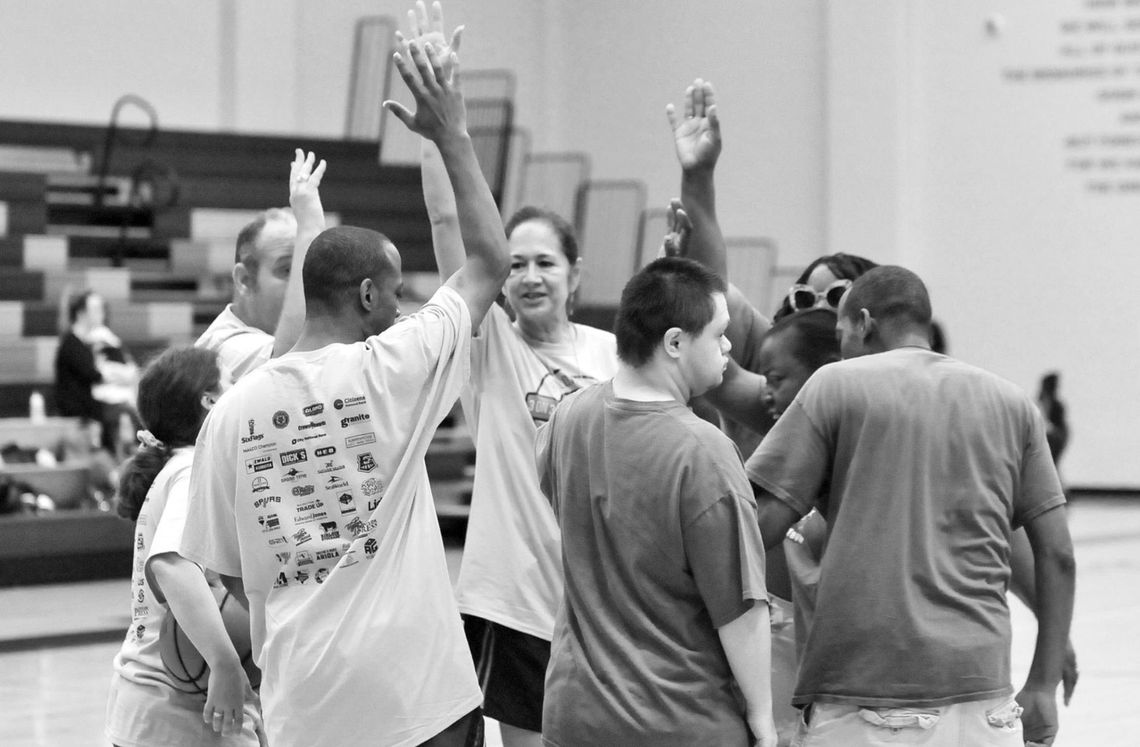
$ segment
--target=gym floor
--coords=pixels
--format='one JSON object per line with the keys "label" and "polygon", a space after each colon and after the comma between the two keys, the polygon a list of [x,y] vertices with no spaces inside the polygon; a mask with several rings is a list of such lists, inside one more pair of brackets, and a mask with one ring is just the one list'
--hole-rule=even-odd
{"label": "gym floor", "polygon": [[[111,664],[127,625],[127,579],[70,584],[0,589],[0,702],[5,703],[0,724],[0,745],[7,747],[107,747],[102,735],[105,702],[111,675]],[[1081,499],[1068,509],[1078,560],[1077,602],[1072,635],[1079,659],[1080,680],[1071,706],[1061,709],[1061,730],[1056,747],[1100,747],[1133,744],[1140,733],[1140,709],[1136,705],[1140,685],[1140,502],[1126,499]],[[1012,604],[1014,637],[1013,666],[1015,687],[1028,670],[1036,627],[1032,615],[1015,600]],[[454,579],[462,552],[460,547],[448,548],[448,565]],[[488,744],[497,743],[497,730],[488,729]]]}

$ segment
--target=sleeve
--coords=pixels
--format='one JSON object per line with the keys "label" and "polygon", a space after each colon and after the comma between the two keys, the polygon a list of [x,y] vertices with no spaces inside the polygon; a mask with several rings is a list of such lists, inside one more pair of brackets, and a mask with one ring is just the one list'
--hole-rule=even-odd
{"label": "sleeve", "polygon": [[761,343],[771,326],[771,322],[755,308],[735,286],[730,285],[726,295],[730,316],[734,321],[729,330],[740,330],[732,336],[740,339],[730,339],[732,346],[731,355],[744,369],[759,373],[759,351]]}
{"label": "sleeve", "polygon": [[235,508],[237,479],[235,455],[237,451],[238,437],[234,429],[226,427],[225,417],[219,417],[219,408],[224,406],[224,401],[217,404],[207,417],[197,440],[188,484],[186,517],[179,552],[184,557],[220,574],[235,577],[242,577],[242,570],[239,535]]}
{"label": "sleeve", "polygon": [[273,337],[259,330],[252,329],[247,332],[234,335],[220,345],[217,351],[223,367],[229,373],[235,382],[249,372],[259,367],[271,358],[273,346]]}
{"label": "sleeve", "polygon": [[715,627],[720,628],[751,609],[757,601],[767,602],[764,550],[755,505],[749,497],[734,492],[725,496],[708,508],[682,529],[685,552],[695,583]]}
{"label": "sleeve", "polygon": [[745,471],[750,481],[771,494],[801,515],[807,514],[817,503],[823,486],[829,475],[831,463],[831,451],[827,441],[808,415],[803,402],[797,397],[776,423],[745,464]]}
{"label": "sleeve", "polygon": [[155,556],[170,552],[180,552],[182,536],[186,522],[190,476],[190,469],[184,469],[172,480],[168,484],[166,501],[147,555],[147,560]]}
{"label": "sleeve", "polygon": [[1015,527],[1023,526],[1041,514],[1066,502],[1061,484],[1047,442],[1043,417],[1031,404],[1028,408],[1026,445],[1023,452],[1017,490],[1013,504],[1013,522]]}

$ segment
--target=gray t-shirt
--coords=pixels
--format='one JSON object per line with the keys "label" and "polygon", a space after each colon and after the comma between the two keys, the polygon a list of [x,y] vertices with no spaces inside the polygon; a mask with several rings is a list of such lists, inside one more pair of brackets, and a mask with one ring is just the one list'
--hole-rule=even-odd
{"label": "gray t-shirt", "polygon": [[1032,400],[1013,384],[985,371],[923,349],[905,348],[825,366],[814,374],[747,463],[748,478],[802,514],[816,505],[830,526],[812,622],[794,700],[798,705],[814,701],[887,706],[928,706],[985,699],[1010,693],[1010,628],[1006,594],[1010,573],[1010,535],[1014,528],[1065,502],[1046,443],[1042,420]]}
{"label": "gray t-shirt", "polygon": [[542,737],[551,745],[746,745],[749,739],[743,707],[716,630],[766,599],[763,546],[752,496],[737,450],[722,433],[677,402],[637,402],[615,398],[609,381],[566,398],[538,436],[537,455],[541,486],[559,518],[566,593],[556,621],[545,694]]}

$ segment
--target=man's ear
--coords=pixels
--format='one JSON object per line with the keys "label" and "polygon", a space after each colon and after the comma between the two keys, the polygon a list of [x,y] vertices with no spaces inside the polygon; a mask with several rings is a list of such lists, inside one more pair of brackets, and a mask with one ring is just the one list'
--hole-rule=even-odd
{"label": "man's ear", "polygon": [[371,311],[377,298],[377,289],[371,278],[366,278],[360,282],[358,290],[358,298],[360,303],[364,310]]}
{"label": "man's ear", "polygon": [[663,334],[663,347],[666,354],[675,359],[679,357],[683,340],[683,331],[678,327],[671,327]]}
{"label": "man's ear", "polygon": [[231,275],[235,288],[243,295],[248,295],[252,289],[251,286],[251,276],[248,269],[243,263],[236,263],[233,268]]}
{"label": "man's ear", "polygon": [[210,411],[217,401],[217,395],[216,395],[208,391],[207,392],[203,392],[200,398],[200,403],[203,409],[207,411]]}
{"label": "man's ear", "polygon": [[861,338],[865,341],[870,339],[877,331],[877,321],[870,315],[869,310],[865,308],[861,308],[859,314],[859,323],[861,330]]}

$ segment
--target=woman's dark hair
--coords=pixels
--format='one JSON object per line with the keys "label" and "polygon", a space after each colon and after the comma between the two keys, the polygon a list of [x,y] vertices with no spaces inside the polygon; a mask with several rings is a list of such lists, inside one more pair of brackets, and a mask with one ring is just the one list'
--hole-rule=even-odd
{"label": "woman's dark hair", "polygon": [[201,402],[201,394],[218,388],[220,381],[217,353],[209,349],[186,346],[167,349],[148,364],[139,382],[138,411],[143,424],[162,445],[158,446],[144,446],[122,466],[119,484],[117,510],[120,515],[133,521],[137,518],[148,491],[159,473],[172,455],[173,449],[194,444],[206,414]]}
{"label": "woman's dark hair", "polygon": [[[838,253],[830,255],[824,255],[812,261],[804,270],[796,280],[794,284],[806,284],[811,275],[817,267],[824,265],[838,279],[856,280],[868,271],[878,266],[874,261],[855,255]],[[774,315],[774,320],[780,320],[796,311],[785,296],[781,301],[781,305]]]}
{"label": "woman's dark hair", "polygon": [[837,315],[833,310],[822,308],[815,308],[792,313],[775,323],[765,335],[765,339],[773,338],[779,335],[787,335],[791,343],[791,353],[797,361],[813,372],[824,365],[841,359],[840,347],[836,334]]}
{"label": "woman's dark hair", "polygon": [[505,225],[505,233],[508,238],[519,225],[531,221],[541,221],[547,223],[558,237],[559,243],[564,255],[572,267],[579,259],[579,251],[573,227],[563,218],[552,211],[534,206],[525,206],[517,211],[510,217]]}
{"label": "woman's dark hair", "polygon": [[89,289],[76,294],[69,299],[67,309],[68,317],[68,321],[71,325],[75,323],[80,313],[86,311],[88,298],[94,295],[94,291]]}

